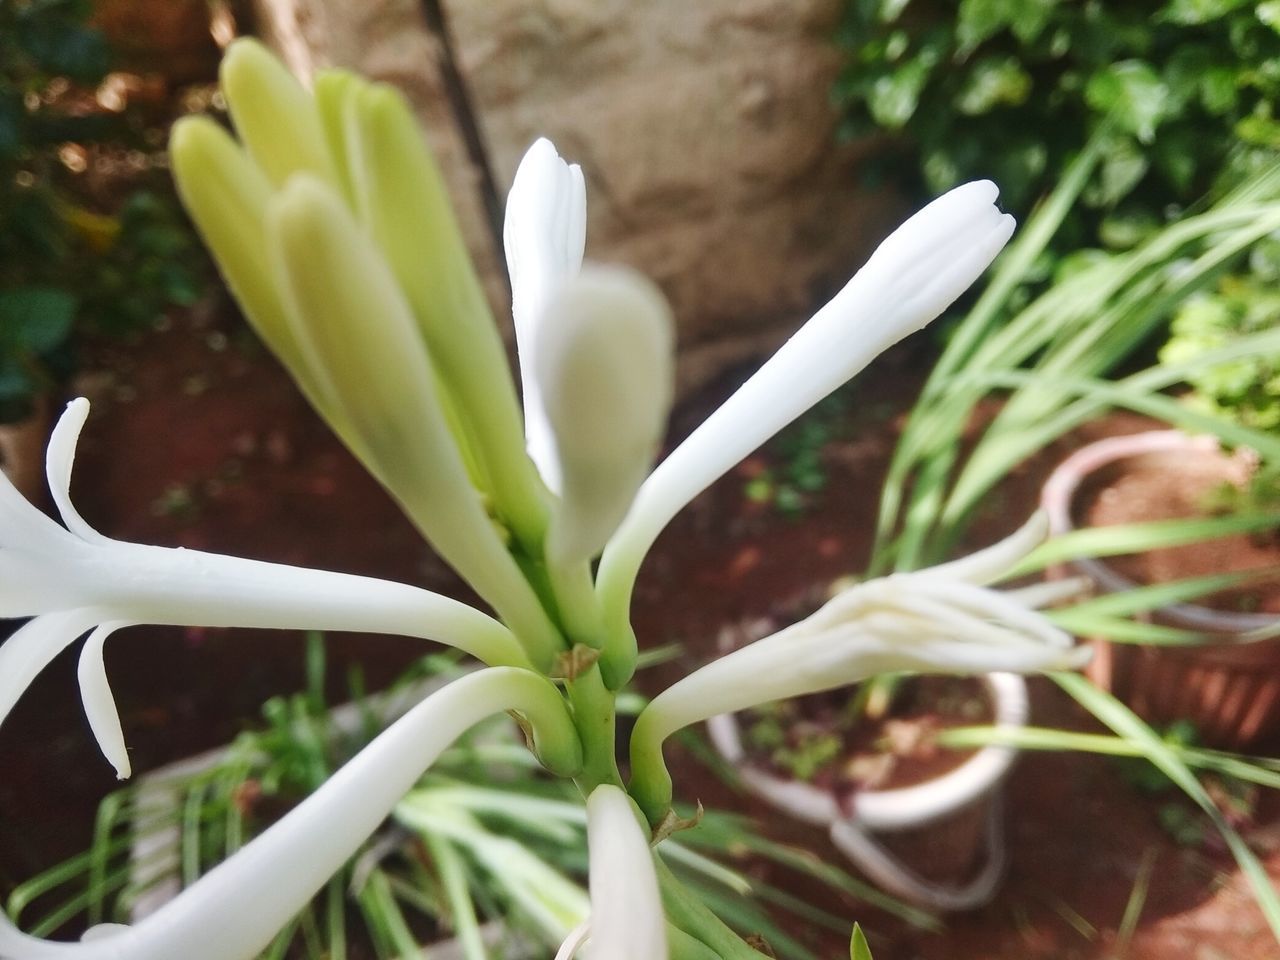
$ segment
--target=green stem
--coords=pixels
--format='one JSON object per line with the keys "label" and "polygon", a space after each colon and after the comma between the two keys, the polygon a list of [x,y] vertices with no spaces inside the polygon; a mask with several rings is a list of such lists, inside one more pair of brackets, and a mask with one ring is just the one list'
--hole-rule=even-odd
{"label": "green stem", "polygon": [[604,644],[604,624],[602,610],[596,597],[589,563],[584,561],[564,569],[548,561],[545,568],[550,588],[553,594],[563,627],[569,638],[569,644],[582,643],[599,650]]}
{"label": "green stem", "polygon": [[666,865],[660,856],[655,856],[655,861],[664,909],[669,923],[702,944],[714,955],[726,960],[762,960],[763,954],[749,946],[730,928],[702,903],[701,899],[686,888]]}
{"label": "green stem", "polygon": [[656,827],[663,820],[671,806],[673,794],[673,783],[664,761],[662,749],[666,733],[658,728],[658,717],[652,710],[642,711],[633,730],[630,745],[631,778],[630,793],[652,826]]}
{"label": "green stem", "polygon": [[615,696],[605,687],[598,665],[593,665],[588,671],[567,684],[568,697],[573,709],[574,722],[583,748],[583,765],[581,773],[576,780],[585,797],[596,787],[606,782],[625,789],[616,761],[616,742],[615,723],[616,719]]}

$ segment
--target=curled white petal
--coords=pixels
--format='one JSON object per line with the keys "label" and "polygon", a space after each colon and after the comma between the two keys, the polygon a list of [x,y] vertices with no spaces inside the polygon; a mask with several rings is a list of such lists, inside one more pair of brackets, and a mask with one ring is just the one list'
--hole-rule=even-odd
{"label": "curled white petal", "polygon": [[132,544],[111,540],[88,527],[70,503],[67,491],[74,444],[89,404],[82,400],[70,404],[51,441],[48,473],[61,511],[73,529],[64,529],[28,503],[0,476],[0,617],[21,617],[92,608],[105,620],[174,625],[332,630],[397,634],[437,640],[457,647],[492,665],[529,665],[521,647],[505,626],[465,604],[406,584],[183,549]]}
{"label": "curled white petal", "polygon": [[665,918],[649,838],[627,794],[617,787],[605,784],[593,790],[587,801],[588,818],[589,884],[591,902],[590,933],[586,954],[589,960],[666,960],[668,953]]}
{"label": "curled white petal", "polygon": [[114,631],[130,624],[117,621],[98,626],[88,637],[82,650],[78,668],[78,677],[83,707],[91,729],[107,761],[115,768],[118,779],[128,779],[131,774],[131,765],[117,707],[106,672],[104,656],[105,641]]}
{"label": "curled white petal", "polygon": [[101,610],[89,609],[70,609],[51,613],[36,618],[25,624],[0,645],[0,724],[6,718],[22,694],[51,661],[78,638],[106,618]]}
{"label": "curled white petal", "polygon": [[864,267],[773,356],[751,378],[661,463],[641,488],[631,512],[604,554],[600,576],[601,592],[612,621],[617,624],[625,614],[631,587],[641,559],[663,528],[680,509],[747,454],[862,369],[882,351],[935,318],[986,269],[1011,237],[1015,221],[995,208],[997,188],[987,180],[958,187],[919,211],[881,244]]}
{"label": "curled white petal", "polygon": [[70,532],[81,539],[93,543],[105,543],[109,540],[92,528],[81,516],[70,499],[70,484],[76,449],[80,434],[89,414],[90,405],[88,400],[82,397],[71,400],[53,429],[47,449],[46,472],[50,490],[60,515]]}
{"label": "curled white petal", "polygon": [[573,960],[578,951],[588,939],[590,931],[590,921],[586,920],[573,929],[562,943],[555,956],[555,960]]}
{"label": "curled white petal", "polygon": [[1025,607],[1036,609],[1040,609],[1073,599],[1084,597],[1092,591],[1094,586],[1093,580],[1085,575],[1053,581],[1046,581],[1019,588],[1002,591],[1005,597]]}
{"label": "curled white petal", "polygon": [[634,271],[619,267],[590,266],[561,284],[549,300],[535,339],[535,379],[540,387],[555,446],[555,458],[543,474],[561,497],[550,533],[548,553],[553,563],[568,564],[595,557],[623,518],[652,463],[663,433],[673,394],[673,320],[665,299],[653,283]]}
{"label": "curled white petal", "polygon": [[586,225],[585,184],[580,166],[563,162],[550,141],[541,137],[526,152],[517,170],[507,203],[504,227],[504,244],[513,297],[513,314],[522,383],[528,453],[554,490],[554,442],[535,371],[537,333],[548,297],[559,283],[578,272],[583,258]]}
{"label": "curled white petal", "polygon": [[[1020,597],[955,578],[961,574],[979,579],[999,579],[1004,571],[996,563],[1014,564],[1044,536],[1039,516],[1012,537],[971,557],[913,573],[900,573],[859,584],[840,592],[811,616],[775,634],[726,655],[680,680],[654,699],[638,720],[632,744],[633,767],[639,753],[651,763],[663,739],[677,730],[715,715],[736,712],[762,703],[829,690],[882,673],[912,671],[955,673],[1034,672],[1077,668],[1087,660],[1089,648],[1073,646],[1073,639],[1024,602]],[[1054,599],[1053,592],[1037,591],[1027,595],[1028,600]]]}
{"label": "curled white petal", "polygon": [[936,576],[982,585],[998,582],[1002,578],[1033,550],[1046,540],[1050,532],[1050,524],[1047,512],[1042,509],[1036,509],[1024,524],[1006,538],[964,557],[935,566],[931,570]]}
{"label": "curled white petal", "polygon": [[[550,684],[530,672],[512,668],[493,668],[465,676],[424,700],[384,732],[315,792],[268,830],[137,925],[97,930],[91,939],[77,943],[53,943],[20,933],[0,911],[0,960],[252,960],[383,822],[395,805],[442,752],[467,729],[491,715],[508,709],[535,710],[539,697],[559,698]],[[573,734],[566,713],[563,733]]]}

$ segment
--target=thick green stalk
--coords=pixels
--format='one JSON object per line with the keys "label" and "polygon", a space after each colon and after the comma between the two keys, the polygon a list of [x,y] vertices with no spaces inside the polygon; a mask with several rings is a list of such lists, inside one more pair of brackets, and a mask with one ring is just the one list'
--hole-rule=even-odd
{"label": "thick green stalk", "polygon": [[568,697],[573,709],[573,716],[583,748],[583,769],[576,779],[584,795],[588,796],[599,785],[608,783],[625,789],[616,761],[616,714],[615,695],[605,687],[598,665],[592,665],[589,670],[566,684]]}
{"label": "thick green stalk", "polygon": [[571,645],[581,643],[599,650],[604,644],[604,625],[603,614],[595,593],[589,563],[583,561],[572,566],[563,568],[549,562],[546,565],[546,571],[563,629]]}
{"label": "thick green stalk", "polygon": [[701,899],[686,888],[666,865],[660,856],[654,856],[663,904],[669,923],[704,945],[714,955],[726,960],[761,960],[765,955],[749,946],[730,928],[702,903]]}

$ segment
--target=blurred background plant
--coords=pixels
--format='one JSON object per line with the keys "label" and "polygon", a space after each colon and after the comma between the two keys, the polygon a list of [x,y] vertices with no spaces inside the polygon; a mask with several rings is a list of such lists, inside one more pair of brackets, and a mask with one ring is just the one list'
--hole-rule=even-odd
{"label": "blurred background plant", "polygon": [[173,199],[160,156],[166,134],[157,117],[129,96],[141,87],[139,78],[112,72],[112,53],[102,33],[88,24],[92,6],[87,0],[10,0],[0,5],[0,423],[29,417],[41,395],[49,394],[76,369],[76,334],[125,335],[159,319],[170,306],[194,304],[207,282],[202,252]]}
{"label": "blurred background plant", "polygon": [[1044,0],[950,0],[926,5],[905,0],[849,0],[837,41],[849,58],[834,91],[848,137],[881,131],[897,134],[891,147],[866,169],[870,175],[895,182],[914,195],[938,193],[970,178],[989,177],[1000,184],[1003,204],[1023,218],[1040,196],[1053,186],[1108,116],[1115,122],[1101,145],[1098,173],[1062,225],[1051,248],[1056,254],[1093,245],[1126,250],[1204,195],[1240,179],[1280,145],[1280,119],[1273,115],[1280,84],[1280,3],[1233,0],[1147,0],[1125,4]]}
{"label": "blurred background plant", "polygon": [[[357,960],[421,956],[420,944],[454,940],[444,956],[500,960],[546,956],[588,910],[585,810],[573,784],[548,777],[520,740],[518,727],[505,717],[478,726],[443,755],[378,832],[262,955],[262,959]],[[306,690],[271,699],[262,706],[263,724],[240,735],[228,747],[181,761],[108,795],[99,808],[92,847],[15,888],[5,904],[10,917],[44,936],[99,923],[136,921],[248,842],[313,791],[405,710],[468,670],[454,652],[424,656],[384,692],[368,696],[359,667],[347,672],[348,705],[333,708],[327,701],[327,660],[324,637],[311,633],[306,646]],[[768,863],[872,903],[916,926],[932,928],[937,922],[928,914],[897,902],[837,867],[822,863],[803,850],[765,839],[740,815],[697,809],[683,810],[702,827],[663,844],[666,865],[737,930],[763,935],[788,958],[817,959],[788,929],[797,921],[847,934],[847,921],[737,868],[737,860],[755,871]],[[673,655],[664,647],[643,658],[650,665]],[[634,714],[643,702],[631,694],[623,704]]]}

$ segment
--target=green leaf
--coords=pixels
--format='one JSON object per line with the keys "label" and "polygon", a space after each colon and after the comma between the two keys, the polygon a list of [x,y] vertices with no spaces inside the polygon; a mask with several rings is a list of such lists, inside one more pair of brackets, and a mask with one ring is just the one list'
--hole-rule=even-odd
{"label": "green leaf", "polygon": [[1169,94],[1168,88],[1150,65],[1141,61],[1129,60],[1113,64],[1098,71],[1089,79],[1085,91],[1085,100],[1097,112],[1114,114],[1121,126],[1145,144],[1153,140],[1156,128],[1165,115]]}
{"label": "green leaf", "polygon": [[1252,889],[1256,901],[1277,940],[1280,941],[1280,896],[1257,857],[1223,815],[1177,751],[1123,704],[1082,677],[1074,674],[1053,674],[1052,679],[1078,702],[1121,737],[1140,747],[1144,756],[1158,768],[1207,814],[1223,838]]}
{"label": "green leaf", "polygon": [[1023,44],[1029,44],[1041,34],[1052,16],[1057,0],[962,0],[958,14],[957,37],[962,53],[968,53],[1007,26]]}
{"label": "green leaf", "polygon": [[1082,557],[1113,556],[1193,543],[1218,537],[1262,531],[1280,526],[1280,517],[1264,512],[1251,514],[1235,514],[1211,519],[1184,519],[1162,520],[1078,530],[1055,537],[1048,541],[1019,563],[1010,575],[1014,576],[1040,570],[1047,566]]}
{"label": "green leaf", "polygon": [[27,287],[0,292],[0,342],[20,351],[38,355],[44,354],[61,345],[70,334],[78,303],[77,298],[66,290],[48,287]]}
{"label": "green leaf", "polygon": [[956,99],[956,107],[962,114],[975,115],[987,113],[997,106],[1016,106],[1026,101],[1032,89],[1032,79],[1014,57],[985,57],[974,63],[964,87]]}
{"label": "green leaf", "polygon": [[1113,138],[1107,145],[1097,178],[1084,193],[1084,200],[1089,206],[1110,208],[1129,194],[1150,168],[1146,153],[1128,136]]}
{"label": "green leaf", "polygon": [[908,4],[911,0],[881,0],[880,7],[878,13],[880,21],[884,23],[891,23],[897,20]]}
{"label": "green leaf", "polygon": [[877,78],[870,90],[868,106],[876,122],[889,129],[900,129],[912,118],[918,106],[920,95],[928,79],[933,63],[932,58],[921,54],[891,73]]}
{"label": "green leaf", "polygon": [[1254,9],[1259,21],[1272,28],[1276,33],[1280,35],[1280,0],[1266,0]]}
{"label": "green leaf", "polygon": [[866,938],[859,924],[854,924],[850,945],[850,956],[851,960],[873,960],[871,952]]}
{"label": "green leaf", "polygon": [[1176,23],[1188,25],[1197,25],[1220,19],[1235,10],[1247,4],[1251,0],[1173,0],[1166,9],[1165,17]]}

